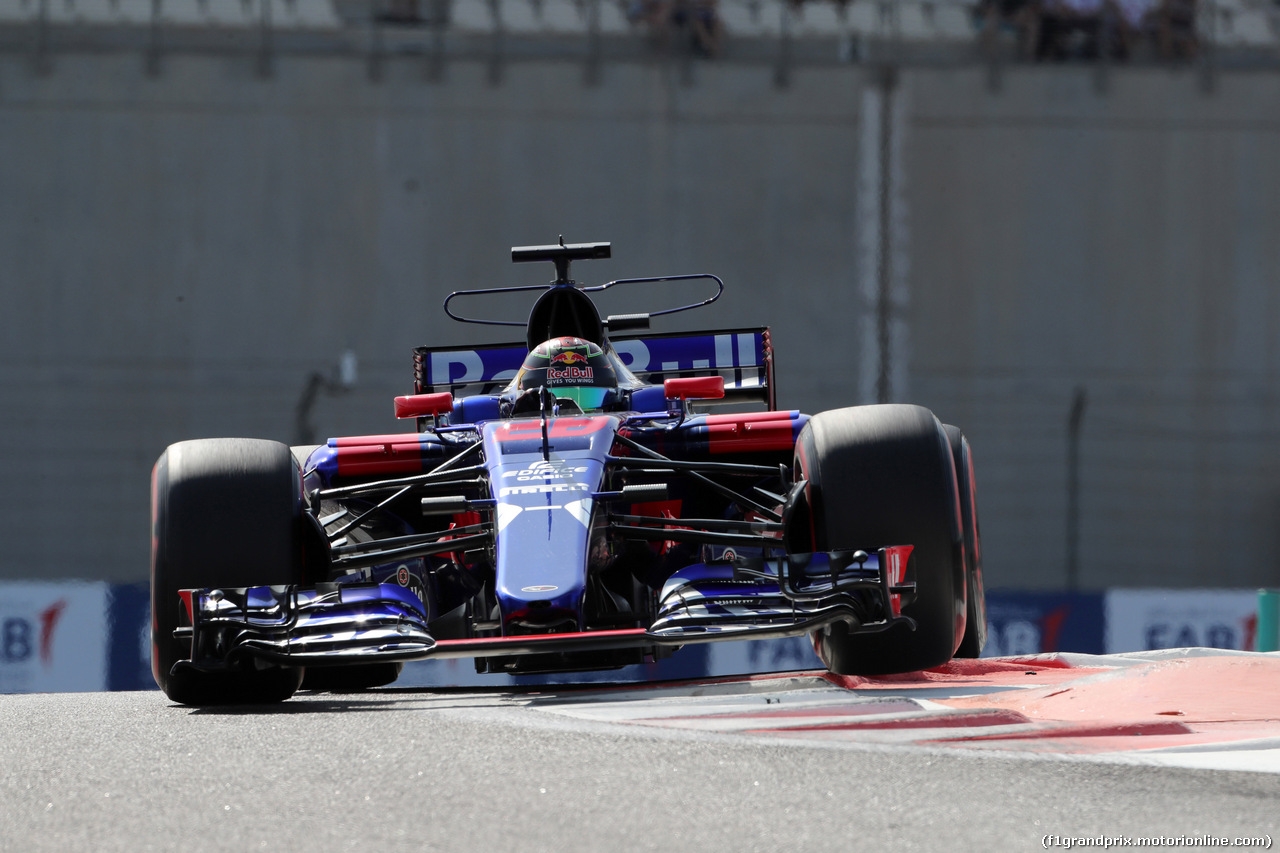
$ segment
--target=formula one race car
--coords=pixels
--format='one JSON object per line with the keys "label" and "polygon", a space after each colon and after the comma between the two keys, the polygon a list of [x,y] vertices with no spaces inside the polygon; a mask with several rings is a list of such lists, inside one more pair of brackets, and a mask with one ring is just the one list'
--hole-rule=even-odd
{"label": "formula one race car", "polygon": [[[915,671],[981,652],[986,628],[972,462],[965,438],[924,408],[907,405],[861,406],[808,415],[775,409],[772,345],[768,328],[651,335],[650,318],[710,304],[723,292],[723,281],[708,274],[619,280],[587,288],[569,278],[571,261],[610,257],[609,243],[561,243],[512,249],[513,262],[551,261],[557,278],[548,285],[453,292],[443,306],[453,320],[524,327],[525,341],[470,349],[420,347],[414,351],[416,394],[395,398],[396,416],[416,419],[416,432],[331,439],[320,447],[292,447],[261,439],[215,439],[180,442],[164,450],[153,471],[151,594],[154,678],[171,700],[192,705],[285,700],[298,689],[362,689],[392,682],[409,660],[470,656],[479,672],[523,674],[612,669],[662,658],[691,643],[809,635],[825,666],[842,675]],[[624,285],[685,280],[706,282],[710,295],[698,304],[602,319],[589,294]],[[454,300],[479,294],[540,292],[526,322],[476,320],[456,313]]]}

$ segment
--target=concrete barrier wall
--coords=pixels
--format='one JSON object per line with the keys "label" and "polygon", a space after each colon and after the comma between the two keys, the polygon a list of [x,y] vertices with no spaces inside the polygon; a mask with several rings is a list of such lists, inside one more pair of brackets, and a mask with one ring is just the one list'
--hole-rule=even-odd
{"label": "concrete barrier wall", "polygon": [[974,439],[991,565],[1002,583],[1061,584],[1065,574],[1067,422],[1076,387],[1088,394],[1081,428],[1079,581],[1085,589],[1119,584],[1200,585],[1273,583],[1280,574],[1280,290],[1280,79],[1272,75],[1225,75],[1216,90],[1206,94],[1195,75],[1162,69],[1124,69],[1100,95],[1091,69],[1032,68],[1011,75],[999,96],[984,92],[979,71],[913,78],[910,156],[912,387],[917,397],[966,427]]}
{"label": "concrete barrier wall", "polygon": [[[702,271],[723,275],[730,289],[720,304],[666,328],[769,323],[775,328],[781,405],[813,411],[865,400],[866,254],[864,104],[870,75],[856,66],[795,69],[788,89],[776,88],[771,68],[699,62],[691,83],[664,63],[605,64],[599,86],[585,86],[579,63],[531,62],[512,67],[492,86],[484,63],[453,62],[443,83],[424,83],[420,64],[388,62],[378,83],[358,58],[287,57],[263,80],[245,58],[171,55],[154,79],[135,55],[60,55],[51,76],[34,76],[23,56],[0,54],[0,458],[8,487],[0,495],[1,577],[140,579],[146,575],[148,470],[169,441],[236,434],[294,440],[294,409],[308,377],[353,350],[361,368],[353,391],[318,400],[313,419],[321,435],[397,430],[389,398],[410,388],[412,345],[502,340],[503,332],[448,324],[438,304],[454,288],[546,281],[551,271],[509,264],[511,244],[612,239],[615,259],[574,268],[583,280]],[[901,291],[898,397],[920,401],[968,431],[977,456],[989,582],[1027,588],[1060,586],[1064,567],[1065,422],[1074,387],[1088,389],[1081,458],[1081,584],[1242,586],[1275,579],[1280,553],[1275,534],[1277,399],[1280,164],[1276,136],[1279,77],[1223,74],[1209,96],[1193,74],[1119,68],[1100,96],[1087,69],[1010,69],[1001,93],[990,92],[980,71],[907,71],[896,94],[894,248]],[[670,304],[689,294],[658,287],[652,298]],[[493,307],[521,319],[526,304]],[[611,311],[640,307],[624,297]]]}

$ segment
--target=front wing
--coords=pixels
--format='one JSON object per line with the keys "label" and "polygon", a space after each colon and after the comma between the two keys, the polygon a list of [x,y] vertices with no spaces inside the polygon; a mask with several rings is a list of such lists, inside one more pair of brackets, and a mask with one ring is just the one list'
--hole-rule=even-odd
{"label": "front wing", "polygon": [[191,640],[192,658],[175,663],[174,670],[224,671],[265,665],[318,666],[468,657],[473,658],[549,653],[564,654],[611,649],[677,647],[693,643],[801,636],[840,621],[856,632],[878,632],[898,623],[914,629],[914,621],[900,613],[902,598],[914,594],[915,585],[906,576],[912,546],[892,546],[870,554],[860,551],[792,555],[772,560],[738,558],[734,563],[692,566],[676,574],[665,585],[658,604],[658,617],[649,627],[564,633],[437,639],[431,635],[422,603],[409,589],[393,584],[335,584],[184,590],[180,593],[191,625],[176,630],[175,637]]}

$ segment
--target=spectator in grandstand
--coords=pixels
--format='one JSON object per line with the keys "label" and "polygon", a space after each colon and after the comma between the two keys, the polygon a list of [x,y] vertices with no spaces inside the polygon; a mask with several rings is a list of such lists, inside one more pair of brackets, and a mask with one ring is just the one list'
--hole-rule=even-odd
{"label": "spectator in grandstand", "polygon": [[677,0],[672,21],[679,27],[688,27],[691,31],[695,50],[705,56],[713,58],[718,57],[721,51],[723,42],[723,24],[720,18],[717,7],[718,0]]}
{"label": "spectator in grandstand", "polygon": [[1036,53],[1037,59],[1064,60],[1078,58],[1092,58],[1099,55],[1103,26],[1104,0],[1045,0],[1041,14],[1040,37]]}
{"label": "spectator in grandstand", "polygon": [[674,0],[631,0],[627,7],[627,20],[633,24],[645,24],[657,31],[664,28],[669,20]]}
{"label": "spectator in grandstand", "polygon": [[708,57],[717,57],[722,49],[724,28],[717,9],[718,0],[633,0],[628,7],[628,18],[631,22],[648,24],[659,44],[665,47],[668,43],[672,33],[688,34],[694,51]]}
{"label": "spectator in grandstand", "polygon": [[1150,29],[1155,6],[1158,0],[1111,0],[1113,4],[1116,24],[1116,54],[1122,58],[1129,58],[1134,54]]}
{"label": "spectator in grandstand", "polygon": [[1198,53],[1198,42],[1196,31],[1197,0],[1158,0],[1158,4],[1152,14],[1158,47],[1161,57],[1165,59],[1191,59]]}
{"label": "spectator in grandstand", "polygon": [[982,30],[983,47],[989,57],[994,54],[1000,29],[1011,29],[1016,33],[1019,57],[1026,59],[1034,57],[1039,40],[1040,20],[1040,0],[981,0],[974,11]]}
{"label": "spectator in grandstand", "polygon": [[1192,57],[1196,49],[1194,18],[1196,0],[1046,0],[1042,35],[1037,53],[1037,58],[1052,59],[1095,58],[1102,56],[1126,60],[1139,50],[1150,34],[1155,34],[1160,54],[1166,58]]}

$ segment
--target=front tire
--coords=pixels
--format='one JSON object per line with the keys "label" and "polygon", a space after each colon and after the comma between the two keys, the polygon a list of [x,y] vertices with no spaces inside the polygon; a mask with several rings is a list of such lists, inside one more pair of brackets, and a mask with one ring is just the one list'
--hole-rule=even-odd
{"label": "front tire", "polygon": [[190,657],[190,642],[173,639],[174,629],[187,622],[185,609],[178,595],[179,589],[298,584],[303,581],[303,527],[300,473],[288,446],[276,442],[252,439],[207,439],[176,443],[167,448],[154,467],[152,485],[152,553],[151,566],[152,672],[158,685],[172,701],[189,705],[278,702],[291,697],[303,680],[303,669],[279,667],[217,673],[171,670],[176,662]]}
{"label": "front tire", "polygon": [[797,475],[808,481],[808,509],[812,549],[818,551],[861,549],[870,552],[889,545],[914,545],[908,566],[918,587],[913,601],[902,606],[902,614],[916,620],[916,631],[899,624],[877,633],[850,633],[847,625],[839,622],[813,634],[816,652],[833,674],[874,675],[922,670],[946,663],[955,651],[965,615],[955,596],[964,580],[957,488],[950,448],[941,424],[927,408],[897,404],[855,407],[821,413],[811,418],[797,441],[796,457]]}
{"label": "front tire", "polygon": [[985,594],[982,570],[981,537],[977,511],[976,487],[970,446],[959,428],[951,425],[944,425],[952,453],[957,483],[963,534],[965,569],[966,620],[964,634],[956,653],[956,657],[979,658],[987,637]]}

